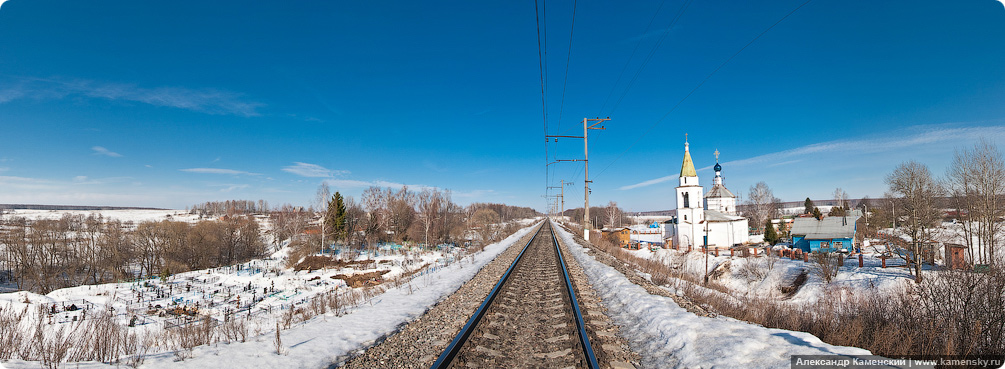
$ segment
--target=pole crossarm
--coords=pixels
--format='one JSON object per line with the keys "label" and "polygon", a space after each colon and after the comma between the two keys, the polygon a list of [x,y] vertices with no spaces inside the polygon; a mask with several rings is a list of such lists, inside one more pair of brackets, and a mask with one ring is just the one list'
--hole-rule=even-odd
{"label": "pole crossarm", "polygon": [[[549,138],[574,138],[581,139],[585,137],[581,136],[560,135],[547,135],[544,137]],[[593,129],[595,128],[590,128]],[[602,129],[604,128],[599,128]]]}

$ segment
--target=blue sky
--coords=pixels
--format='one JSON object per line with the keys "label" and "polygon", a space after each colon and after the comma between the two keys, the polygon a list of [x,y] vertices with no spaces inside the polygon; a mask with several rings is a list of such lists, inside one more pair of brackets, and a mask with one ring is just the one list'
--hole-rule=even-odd
{"label": "blue sky", "polygon": [[370,185],[450,188],[457,203],[499,202],[545,209],[545,187],[567,180],[566,207],[582,205],[582,163],[545,164],[556,159],[582,159],[582,141],[567,139],[544,145],[543,133],[579,136],[582,117],[611,116],[605,131],[590,131],[591,204],[615,201],[630,211],[674,208],[673,192],[687,134],[702,184],[710,184],[714,150],[720,150],[727,187],[743,196],[754,183],[764,180],[781,199],[829,198],[837,186],[854,196],[883,196],[883,177],[904,160],[920,160],[941,176],[955,149],[972,145],[980,137],[1005,144],[1005,6],[996,0],[845,2],[830,1],[714,2],[657,1],[576,3],[573,29],[573,2],[538,2],[547,76],[544,115],[535,3],[525,1],[359,2],[157,2],[8,0],[0,6],[0,203],[148,206],[178,208],[210,200],[265,199],[272,203],[309,204],[321,181],[354,198]]}

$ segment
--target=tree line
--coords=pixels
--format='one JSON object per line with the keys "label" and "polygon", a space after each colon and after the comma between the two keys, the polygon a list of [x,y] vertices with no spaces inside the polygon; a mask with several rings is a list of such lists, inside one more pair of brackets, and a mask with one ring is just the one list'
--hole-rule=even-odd
{"label": "tree line", "polygon": [[381,243],[394,242],[398,243],[411,242],[427,244],[455,243],[472,240],[487,244],[497,239],[501,230],[500,225],[509,221],[537,216],[538,212],[530,208],[491,203],[474,203],[465,207],[452,202],[452,191],[433,188],[424,188],[418,191],[403,187],[397,189],[385,187],[372,186],[364,190],[359,201],[336,191],[333,195],[327,184],[322,183],[317,190],[314,204],[306,209],[285,205],[270,215],[274,236],[278,243],[289,239],[294,245],[296,254],[303,255],[319,251],[332,245],[340,245],[352,248],[373,247]]}
{"label": "tree line", "polygon": [[262,256],[266,249],[258,222],[251,216],[229,216],[216,220],[203,220],[193,224],[171,220],[142,222],[138,224],[93,215],[87,216],[67,214],[57,220],[29,220],[22,217],[0,218],[0,271],[8,271],[6,277],[16,284],[18,289],[44,294],[56,289],[87,284],[97,284],[227,265]]}

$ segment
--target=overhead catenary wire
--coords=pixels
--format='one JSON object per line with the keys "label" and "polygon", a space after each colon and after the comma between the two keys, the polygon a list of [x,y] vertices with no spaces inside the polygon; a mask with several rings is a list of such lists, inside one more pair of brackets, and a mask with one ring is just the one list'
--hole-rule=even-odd
{"label": "overhead catenary wire", "polygon": [[658,50],[686,11],[691,3],[691,0],[686,0],[681,6],[677,13],[651,50],[649,52],[634,74],[632,78],[627,84],[624,90],[612,108],[606,115],[610,115],[614,113],[624,99],[634,86],[645,68],[652,59]]}
{"label": "overhead catenary wire", "polygon": [[568,49],[566,66],[562,92],[562,96],[560,106],[560,112],[557,125],[557,130],[560,131],[564,109],[564,104],[568,79],[569,67],[571,63],[571,55],[575,25],[576,12],[578,1],[574,1],[572,17],[572,24],[570,28],[569,46]]}
{"label": "overhead catenary wire", "polygon": [[[540,7],[537,0],[535,0],[535,16],[537,31],[537,37],[539,53],[539,67],[542,103],[542,117],[544,132],[545,136],[548,134],[547,113],[546,90],[545,65],[545,52],[542,43],[542,37],[540,15]],[[546,196],[547,194],[547,188],[550,184],[550,169],[548,164],[549,162],[549,154],[548,150],[549,144],[547,140],[545,141],[546,185]]]}
{"label": "overhead catenary wire", "polygon": [[757,35],[746,44],[719,65],[681,99],[666,113],[643,133],[627,148],[623,151],[612,161],[599,172],[594,178],[598,177],[602,174],[642,140],[647,135],[656,127],[661,123],[685,101],[707,82],[711,77],[747,48],[772,29],[790,16],[813,0],[807,0],[786,14]]}

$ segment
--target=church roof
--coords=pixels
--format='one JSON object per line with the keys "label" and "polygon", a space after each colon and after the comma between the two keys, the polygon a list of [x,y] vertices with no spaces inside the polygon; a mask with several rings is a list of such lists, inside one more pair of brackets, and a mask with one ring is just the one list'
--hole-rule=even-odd
{"label": "church roof", "polygon": [[706,198],[735,198],[734,194],[733,194],[721,184],[715,184],[705,197]]}
{"label": "church roof", "polygon": [[685,152],[681,170],[680,177],[697,177],[696,171],[693,164],[688,148],[688,144],[686,142],[685,147]]}
{"label": "church roof", "polygon": [[708,222],[728,222],[747,219],[740,216],[736,216],[723,213],[719,211],[713,210],[704,210],[705,218]]}

